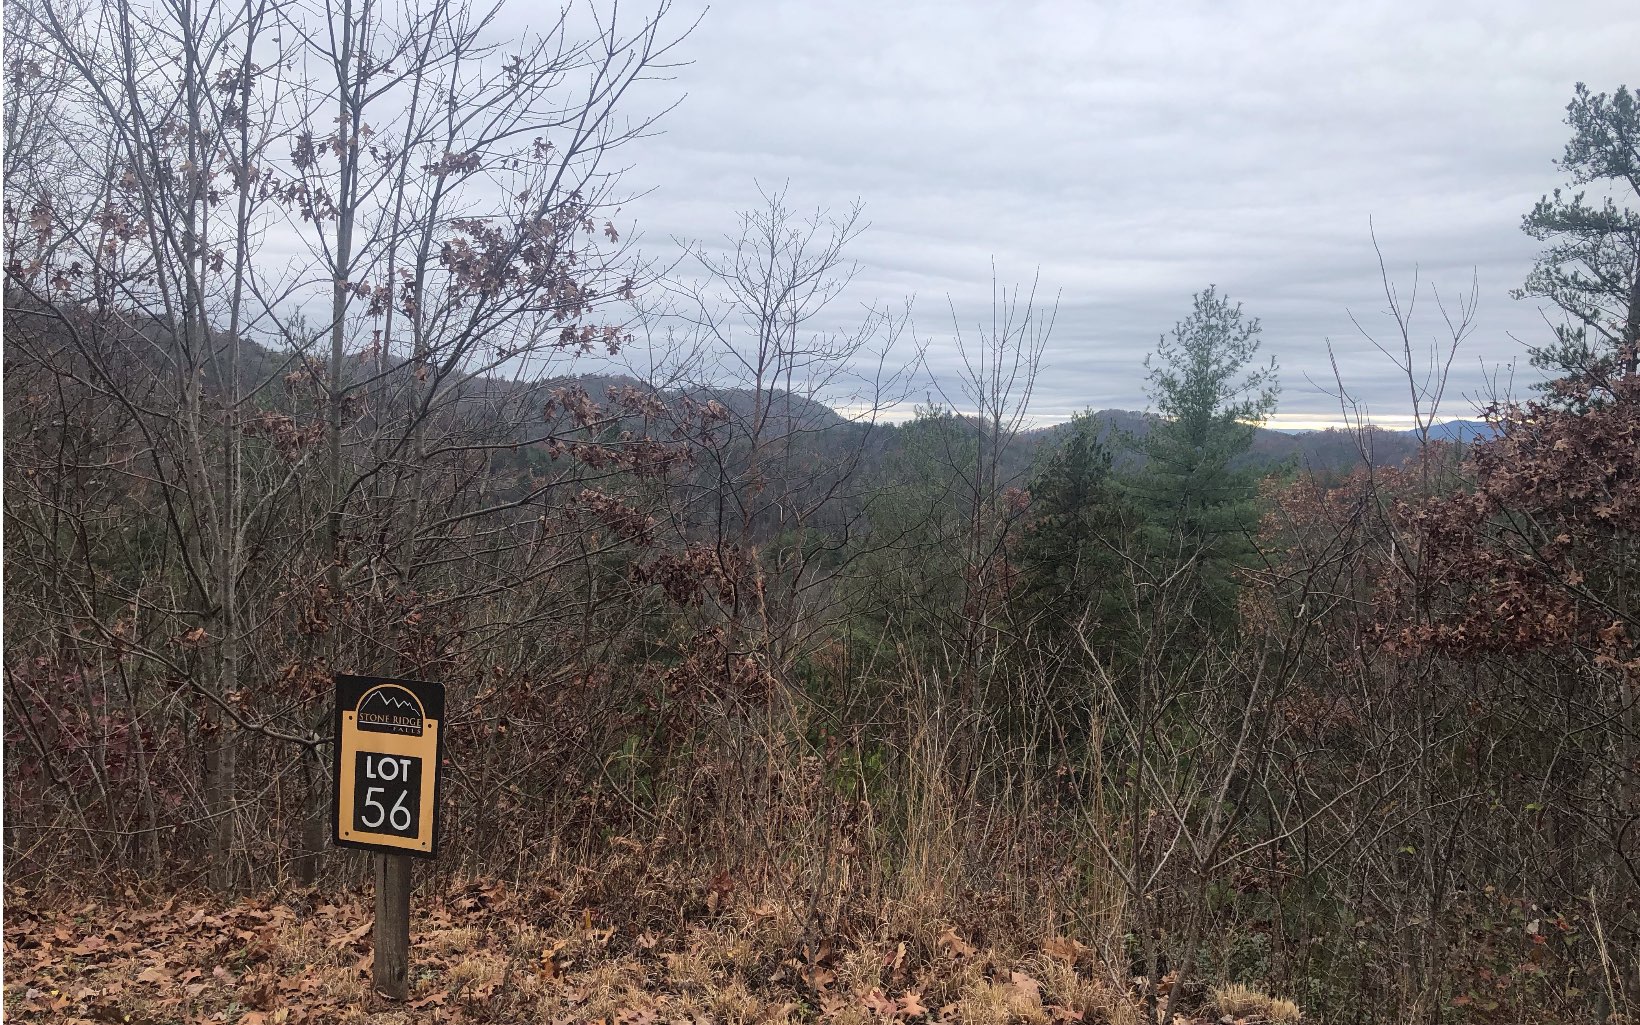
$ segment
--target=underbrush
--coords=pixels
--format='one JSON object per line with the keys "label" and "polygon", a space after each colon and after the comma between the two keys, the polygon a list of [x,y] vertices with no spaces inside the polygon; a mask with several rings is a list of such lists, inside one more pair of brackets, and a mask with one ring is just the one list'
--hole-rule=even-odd
{"label": "underbrush", "polygon": [[[17,1020],[155,1022],[451,1021],[456,1022],[973,1022],[988,1025],[1051,1025],[1062,1022],[1429,1022],[1433,1025],[1572,1025],[1605,997],[1603,1021],[1623,1024],[1623,978],[1636,956],[1613,924],[1631,912],[1623,905],[1548,909],[1490,884],[1450,889],[1439,921],[1400,914],[1423,898],[1414,888],[1360,891],[1330,865],[1303,869],[1303,850],[1258,840],[1259,817],[1216,835],[1190,775],[1203,746],[1156,768],[1130,818],[1109,795],[1135,796],[1128,781],[1092,758],[1069,762],[1066,747],[996,729],[987,718],[914,693],[893,721],[845,733],[816,706],[800,701],[695,704],[684,742],[637,757],[642,745],[619,743],[603,771],[552,791],[526,776],[498,777],[535,801],[514,807],[535,817],[503,828],[471,808],[472,786],[455,786],[444,856],[416,867],[410,1006],[384,1005],[369,993],[369,856],[331,851],[317,887],[296,883],[286,863],[270,862],[273,880],[229,901],[189,884],[185,846],[172,872],[84,871],[64,833],[37,832],[36,857],[7,860],[6,1011]],[[1197,849],[1233,867],[1214,876],[1198,873]],[[494,748],[521,753],[522,737],[495,735]],[[485,767],[468,763],[463,784]]]}

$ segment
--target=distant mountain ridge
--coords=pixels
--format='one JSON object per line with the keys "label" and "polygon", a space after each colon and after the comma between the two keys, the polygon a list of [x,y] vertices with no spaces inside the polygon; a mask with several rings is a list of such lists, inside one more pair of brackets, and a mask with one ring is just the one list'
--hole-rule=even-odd
{"label": "distant mountain ridge", "polygon": [[[1430,426],[1428,433],[1430,440],[1453,442],[1468,444],[1478,440],[1490,439],[1497,433],[1494,426],[1484,421],[1464,420],[1452,420]],[[1419,432],[1415,429],[1405,432],[1416,438]]]}
{"label": "distant mountain ridge", "polygon": [[[1398,466],[1417,452],[1420,444],[1417,430],[1397,430],[1368,426],[1359,431],[1335,428],[1290,433],[1269,428],[1255,428],[1252,448],[1244,465],[1274,468],[1289,465],[1314,472],[1339,472],[1360,464],[1364,450],[1374,466]],[[885,422],[868,423],[853,419],[816,400],[776,390],[767,411],[778,421],[788,418],[793,431],[811,435],[835,429],[842,437],[823,446],[862,444],[866,434],[875,436],[874,450],[893,447],[897,426]],[[608,389],[635,387],[668,401],[685,396],[698,400],[714,399],[742,417],[753,409],[753,392],[744,388],[713,386],[658,388],[625,375],[579,375],[541,382],[546,388],[578,384],[595,399]],[[1069,424],[1060,423],[1021,432],[1013,451],[1005,457],[1005,474],[1025,474],[1041,448],[1056,444]],[[1142,439],[1158,418],[1153,414],[1123,409],[1103,409],[1092,414],[1104,427],[1101,435],[1108,441],[1118,434]],[[1429,429],[1429,440],[1465,444],[1490,436],[1492,428],[1482,421],[1457,420],[1435,425]]]}
{"label": "distant mountain ridge", "polygon": [[[1277,467],[1287,464],[1314,471],[1338,472],[1361,462],[1363,442],[1374,466],[1399,465],[1418,450],[1417,431],[1399,431],[1368,427],[1361,432],[1333,429],[1292,433],[1257,427],[1247,465]],[[477,407],[500,396],[527,402],[545,398],[554,388],[582,387],[594,401],[602,401],[610,392],[631,388],[672,404],[686,397],[697,401],[716,400],[740,417],[753,413],[753,392],[743,387],[712,385],[657,386],[628,375],[604,373],[517,380],[498,375],[482,375],[454,385],[458,405]],[[896,445],[897,430],[893,424],[864,422],[810,397],[776,390],[764,411],[773,417],[775,429],[807,435],[821,448],[861,445],[871,463]],[[256,389],[314,361],[292,351],[273,349],[248,341],[242,344],[239,366],[242,387]],[[1026,474],[1042,446],[1055,444],[1067,425],[1062,423],[1022,432],[1005,457],[1009,475]],[[1157,419],[1152,413],[1106,408],[1093,414],[1105,427],[1103,434],[1143,437]],[[1431,427],[1430,440],[1468,443],[1490,436],[1492,429],[1482,421],[1454,420]],[[397,358],[386,361],[384,381],[410,376],[416,369],[407,361]],[[364,356],[349,358],[349,372],[369,370]],[[214,363],[207,371],[208,383],[215,385]],[[132,350],[138,360],[150,356],[141,348]]]}
{"label": "distant mountain ridge", "polygon": [[[1364,446],[1374,466],[1396,466],[1415,454],[1420,446],[1419,432],[1367,426],[1360,431],[1336,428],[1291,432],[1255,427],[1252,449],[1246,461],[1251,465],[1277,466],[1290,463],[1311,471],[1341,471],[1360,463]],[[1143,438],[1157,418],[1152,414],[1129,410],[1107,409],[1093,412],[1094,418],[1107,426],[1102,436],[1121,433]],[[1428,440],[1467,444],[1490,437],[1493,429],[1483,421],[1451,421],[1430,427]],[[1053,444],[1068,424],[1061,423],[1027,432],[1024,437],[1034,439],[1034,445]]]}

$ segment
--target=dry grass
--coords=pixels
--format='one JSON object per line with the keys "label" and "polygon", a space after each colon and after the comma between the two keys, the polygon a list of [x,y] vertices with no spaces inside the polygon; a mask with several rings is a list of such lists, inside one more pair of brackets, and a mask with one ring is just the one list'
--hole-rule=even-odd
{"label": "dry grass", "polygon": [[643,967],[628,957],[598,963],[585,971],[566,976],[547,987],[538,1004],[541,1021],[575,1020],[598,1021],[617,1019],[623,1012],[654,1006],[657,1002],[649,992],[650,981]]}
{"label": "dry grass", "polygon": [[692,944],[682,950],[665,953],[663,960],[668,974],[679,990],[700,993],[708,992],[715,984],[712,955],[709,951]]}
{"label": "dry grass", "polygon": [[1219,1014],[1253,1022],[1292,1023],[1302,1020],[1302,1011],[1296,1003],[1289,999],[1273,997],[1264,991],[1239,983],[1212,988],[1211,1001],[1213,1007]]}
{"label": "dry grass", "polygon": [[841,957],[835,973],[837,986],[841,991],[860,996],[880,987],[883,982],[885,954],[874,943],[863,943],[845,952]]}
{"label": "dry grass", "polygon": [[481,953],[457,959],[447,970],[446,974],[452,988],[480,990],[499,986],[508,974],[509,964],[499,956]]}
{"label": "dry grass", "polygon": [[965,990],[958,1004],[960,1020],[968,1025],[1046,1025],[1049,1019],[1042,1002],[1040,991],[1036,986],[1013,981],[1004,982],[985,980],[972,985]]}
{"label": "dry grass", "polygon": [[480,944],[481,934],[476,928],[463,928],[440,930],[429,935],[424,942],[429,949],[442,956],[450,956],[465,953],[476,949]]}
{"label": "dry grass", "polygon": [[525,961],[537,962],[548,948],[551,938],[548,933],[533,924],[524,923],[512,926],[507,937],[507,949],[514,958]]}
{"label": "dry grass", "polygon": [[1065,1008],[1087,1022],[1108,1022],[1118,1025],[1131,1021],[1137,1022],[1140,1011],[1129,995],[1112,990],[1107,984],[1083,976],[1077,968],[1053,957],[1040,954],[1026,958],[1021,967],[1039,982],[1044,1003]]}
{"label": "dry grass", "polygon": [[981,952],[978,956],[956,960],[945,958],[930,962],[920,967],[915,975],[916,988],[922,991],[924,1002],[932,1006],[943,1006],[960,1002],[964,995],[986,982],[992,969],[991,960]]}
{"label": "dry grass", "polygon": [[369,1000],[370,992],[367,980],[354,968],[343,968],[338,966],[318,969],[319,991],[324,997],[342,1006],[362,1006]]}

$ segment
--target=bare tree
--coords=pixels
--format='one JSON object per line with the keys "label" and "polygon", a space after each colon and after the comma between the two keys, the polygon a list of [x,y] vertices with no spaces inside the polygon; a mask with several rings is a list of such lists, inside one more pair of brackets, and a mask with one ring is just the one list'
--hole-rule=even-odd
{"label": "bare tree", "polygon": [[693,273],[674,277],[670,304],[654,321],[659,329],[669,325],[685,337],[661,383],[684,394],[683,413],[708,405],[716,422],[696,449],[701,470],[668,510],[673,530],[725,579],[721,592],[708,597],[717,623],[726,631],[725,651],[738,658],[753,653],[774,676],[784,678],[793,659],[842,613],[842,598],[835,586],[857,554],[868,524],[870,498],[859,475],[871,436],[885,410],[901,399],[919,359],[914,340],[905,352],[910,307],[868,306],[851,322],[832,309],[857,277],[860,267],[845,256],[846,247],[865,229],[859,204],[836,216],[823,209],[799,216],[782,191],[762,191],[762,205],[739,216],[739,231],[718,252],[692,242]]}
{"label": "bare tree", "polygon": [[[491,598],[593,557],[571,517],[606,452],[624,473],[658,454],[647,444],[583,452],[559,473],[518,473],[515,453],[564,437],[582,437],[620,415],[554,413],[545,382],[555,364],[625,344],[625,330],[596,311],[630,298],[642,275],[613,220],[618,175],[606,156],[658,117],[625,119],[628,90],[664,67],[663,7],[629,28],[593,13],[587,39],[566,10],[545,35],[496,44],[496,15],[449,2],[408,12],[367,3],[306,10],[268,0],[155,6],[121,2],[88,12],[44,0],[15,16],[61,62],[28,74],[65,83],[53,107],[8,95],[8,119],[30,127],[35,164],[8,161],[7,344],[34,382],[55,388],[59,440],[87,445],[81,466],[55,465],[50,485],[78,489],[86,472],[159,504],[163,569],[131,580],[107,580],[89,506],[70,511],[79,543],[54,524],[68,511],[36,474],[21,481],[35,501],[14,507],[39,539],[40,596],[84,663],[89,648],[128,681],[128,717],[104,731],[161,723],[203,748],[204,783],[188,823],[211,825],[214,881],[234,886],[254,860],[240,825],[253,802],[237,766],[244,738],[274,745],[254,784],[278,788],[292,754],[306,775],[307,829],[297,870],[312,879],[320,830],[322,683],[330,667],[382,666],[405,600]],[[74,438],[68,412],[95,395],[115,410],[106,430]],[[533,556],[499,577],[486,569],[534,533]],[[142,835],[158,840],[157,811]],[[49,157],[64,169],[31,172]],[[181,689],[148,692],[148,679]]]}
{"label": "bare tree", "polygon": [[[952,466],[969,519],[964,546],[963,595],[956,662],[954,667],[964,708],[973,706],[988,657],[999,651],[995,619],[1007,595],[1007,543],[1025,508],[1019,480],[1006,472],[1007,455],[1029,422],[1031,401],[1057,315],[1058,299],[1048,308],[1037,305],[1038,279],[1028,289],[1000,285],[993,266],[990,318],[967,335],[952,303],[954,338],[962,369],[953,387],[935,377],[934,386],[946,405],[971,420],[977,436],[976,455],[968,466]],[[1018,499],[1009,502],[1011,489]]]}

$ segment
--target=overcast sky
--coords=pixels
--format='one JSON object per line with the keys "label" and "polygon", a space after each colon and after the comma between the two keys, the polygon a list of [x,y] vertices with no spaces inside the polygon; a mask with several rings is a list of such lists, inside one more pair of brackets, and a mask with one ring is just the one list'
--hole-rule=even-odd
{"label": "overcast sky", "polygon": [[[835,313],[846,320],[859,303],[916,297],[916,331],[930,343],[929,372],[949,379],[954,364],[950,304],[966,324],[989,308],[992,258],[1004,283],[1040,276],[1042,294],[1061,303],[1034,409],[1041,420],[1061,419],[1083,406],[1144,408],[1142,360],[1160,334],[1188,312],[1192,292],[1213,283],[1263,321],[1265,348],[1281,362],[1283,425],[1337,420],[1337,403],[1305,378],[1330,382],[1328,340],[1352,389],[1386,425],[1408,412],[1405,385],[1350,320],[1391,336],[1370,231],[1375,229],[1390,275],[1407,291],[1418,268],[1426,291],[1413,329],[1425,345],[1444,330],[1427,287],[1454,297],[1478,279],[1477,327],[1455,363],[1448,413],[1467,415],[1499,365],[1524,364],[1523,345],[1548,333],[1536,303],[1510,300],[1538,246],[1518,230],[1522,214],[1559,180],[1553,164],[1567,138],[1563,109],[1580,79],[1599,92],[1640,83],[1634,58],[1640,38],[1640,5],[1629,3],[1280,3],[1258,2],[913,3],[726,0],[712,5],[680,52],[691,63],[642,98],[684,97],[656,137],[628,150],[630,187],[654,190],[629,208],[649,251],[664,252],[672,236],[719,239],[764,185],[784,185],[795,206],[865,204],[870,228],[850,250],[863,270]],[[679,3],[676,25],[703,9]]]}

